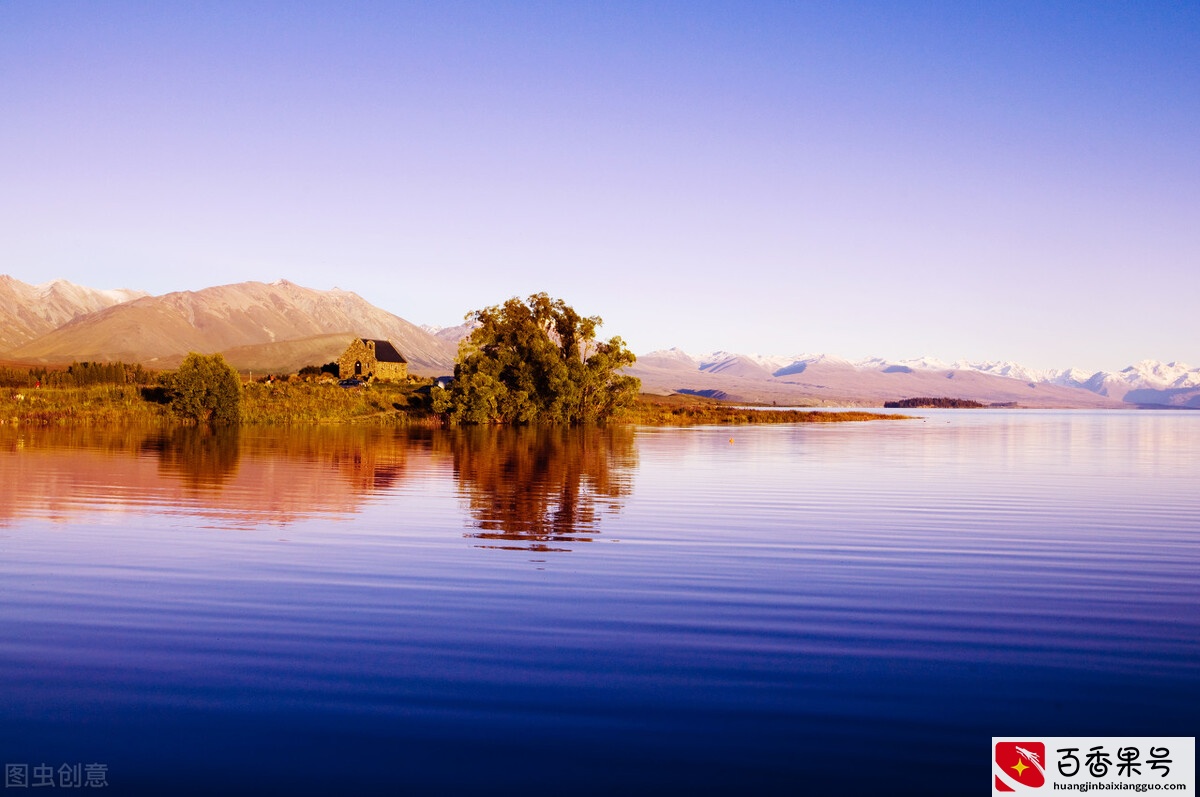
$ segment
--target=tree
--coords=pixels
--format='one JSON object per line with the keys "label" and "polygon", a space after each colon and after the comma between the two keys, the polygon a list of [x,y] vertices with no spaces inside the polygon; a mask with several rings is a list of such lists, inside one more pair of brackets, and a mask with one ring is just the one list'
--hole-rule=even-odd
{"label": "tree", "polygon": [[168,381],[171,410],[181,417],[199,423],[218,425],[238,424],[241,418],[242,387],[239,375],[219,354],[205,355],[190,353]]}
{"label": "tree", "polygon": [[517,298],[467,315],[478,325],[460,345],[451,391],[434,395],[434,408],[447,413],[452,421],[464,423],[523,423],[546,422],[575,423],[601,421],[633,401],[640,389],[640,380],[618,372],[636,360],[619,336],[602,343],[595,340],[596,328],[602,324],[600,317],[583,317],[562,301],[539,292],[523,302]]}

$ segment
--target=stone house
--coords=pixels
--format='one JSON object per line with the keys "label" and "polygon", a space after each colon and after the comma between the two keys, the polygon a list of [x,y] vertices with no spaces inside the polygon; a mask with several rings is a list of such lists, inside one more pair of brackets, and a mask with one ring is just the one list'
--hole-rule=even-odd
{"label": "stone house", "polygon": [[399,381],[407,378],[407,361],[399,352],[390,341],[360,338],[354,338],[343,354],[338,358],[339,378],[371,378],[383,381]]}

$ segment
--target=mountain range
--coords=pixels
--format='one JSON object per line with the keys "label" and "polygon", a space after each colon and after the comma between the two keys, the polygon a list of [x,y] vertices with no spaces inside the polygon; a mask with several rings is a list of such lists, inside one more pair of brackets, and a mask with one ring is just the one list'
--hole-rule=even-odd
{"label": "mountain range", "polygon": [[1028,407],[1094,407],[1165,406],[1200,408],[1200,369],[1179,364],[1145,360],[1118,372],[1101,371],[1091,374],[1074,369],[1038,371],[1011,362],[944,362],[930,358],[892,361],[879,358],[852,361],[822,353],[777,357],[720,352],[696,356],[675,348],[642,355],[629,371],[643,380],[644,389],[657,392],[669,387],[678,392],[756,402],[880,403],[900,397],[945,396],[991,403],[1011,403]]}
{"label": "mountain range", "polygon": [[57,280],[39,285],[29,285],[6,275],[0,275],[0,352],[4,352],[45,335],[78,317],[146,296],[145,292],[126,290],[98,290],[75,285],[64,280]]}
{"label": "mountain range", "polygon": [[[457,346],[432,335],[400,317],[377,308],[353,292],[339,290],[319,291],[281,280],[272,283],[248,282],[154,296],[132,291],[98,291],[59,281],[33,287],[9,278],[0,278],[0,325],[6,345],[0,346],[0,356],[16,362],[59,363],[77,360],[121,360],[161,368],[175,367],[188,352],[221,352],[239,369],[288,372],[310,364],[322,364],[336,359],[354,336],[391,340],[404,354],[413,373],[436,376],[451,372]],[[26,318],[43,324],[25,323]]]}
{"label": "mountain range", "polygon": [[[282,280],[271,283],[248,282],[154,296],[135,290],[97,290],[58,280],[34,286],[0,274],[0,358],[16,363],[55,364],[78,360],[139,362],[153,368],[174,368],[189,351],[220,352],[240,370],[286,372],[335,360],[353,336],[389,339],[404,353],[414,374],[433,376],[451,373],[458,341],[471,332],[469,323],[445,328],[421,327],[377,307],[355,293],[338,289],[320,291]],[[1119,371],[1033,370],[1013,362],[945,362],[928,358],[896,361],[873,358],[854,362],[823,353],[781,357],[719,352],[698,356],[672,349],[642,354],[628,372],[642,379],[646,392],[677,392],[743,401],[785,404],[870,404],[916,396],[948,397],[1032,407],[1096,407],[1167,406],[1200,408],[1200,368],[1146,360]]]}

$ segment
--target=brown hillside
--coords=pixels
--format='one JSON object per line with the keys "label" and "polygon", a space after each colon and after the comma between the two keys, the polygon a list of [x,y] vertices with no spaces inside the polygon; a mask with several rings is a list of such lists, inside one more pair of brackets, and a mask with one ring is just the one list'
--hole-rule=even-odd
{"label": "brown hillside", "polygon": [[[326,364],[336,360],[345,350],[354,336],[351,332],[345,332],[277,342],[234,347],[220,352],[227,361],[240,371],[251,372],[255,375],[273,373],[279,374],[294,373],[306,366]],[[452,373],[453,365],[440,369],[429,365],[414,367],[410,361],[409,373],[422,376],[439,376]],[[173,355],[155,361],[155,367],[172,369],[178,366],[185,355]]]}
{"label": "brown hillside", "polygon": [[40,337],[76,318],[146,295],[144,292],[128,290],[99,290],[76,285],[60,279],[40,285],[31,285],[6,275],[0,275],[0,352],[4,352]]}
{"label": "brown hillside", "polygon": [[[46,362],[81,360],[122,360],[166,368],[191,350],[204,353],[233,351],[246,356],[247,368],[259,362],[256,357],[281,358],[280,365],[300,356],[324,356],[324,343],[307,352],[308,342],[280,348],[280,344],[333,335],[343,338],[342,349],[354,335],[392,340],[409,361],[413,373],[448,373],[452,368],[455,346],[436,338],[407,321],[374,306],[356,294],[344,290],[318,291],[284,281],[272,283],[249,282],[143,298],[83,316],[7,353],[10,358]],[[270,343],[277,348],[254,352],[245,349]]]}

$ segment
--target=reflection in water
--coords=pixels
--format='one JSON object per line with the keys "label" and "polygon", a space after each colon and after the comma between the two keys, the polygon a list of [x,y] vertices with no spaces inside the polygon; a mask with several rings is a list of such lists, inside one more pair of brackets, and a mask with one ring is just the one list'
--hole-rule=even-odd
{"label": "reflection in water", "polygon": [[[938,750],[939,775],[920,786],[926,794],[970,794],[980,781],[980,741],[1000,728],[1034,727],[1046,735],[1192,735],[1200,687],[1200,413],[1080,413],[985,410],[926,412],[922,421],[739,428],[732,446],[729,429],[521,430],[242,429],[236,468],[198,470],[221,484],[196,490],[167,458],[187,455],[142,447],[154,430],[0,430],[0,751],[8,762],[101,761],[109,767],[113,794],[672,793],[823,794],[891,794],[918,750]],[[476,545],[574,547],[546,574],[521,562],[549,554],[476,549]],[[636,546],[598,544],[636,535]]]}
{"label": "reflection in water", "polygon": [[[285,525],[313,517],[345,518],[356,514],[364,504],[402,487],[415,446],[403,433],[378,428],[328,427],[279,430],[122,427],[113,429],[0,428],[0,481],[6,488],[0,506],[0,525],[26,515],[66,523],[87,514],[138,511],[143,514],[176,513],[181,509],[214,520],[219,526],[241,528],[260,524]],[[432,467],[427,454],[418,466]]]}
{"label": "reflection in water", "polygon": [[240,457],[240,434],[237,426],[212,429],[206,426],[188,426],[150,435],[141,443],[141,451],[157,454],[162,473],[176,476],[188,487],[196,491],[220,489],[228,482],[237,469]]}
{"label": "reflection in water", "polygon": [[[372,427],[327,426],[274,430],[258,430],[242,449],[249,455],[266,462],[286,462],[313,472],[318,483],[309,487],[314,494],[348,488],[353,495],[366,496],[399,488],[405,480],[414,446],[404,431]],[[329,476],[335,476],[336,485],[329,482]]]}
{"label": "reflection in water", "polygon": [[476,427],[449,430],[443,439],[452,453],[455,476],[478,530],[466,536],[484,541],[480,546],[535,551],[565,551],[561,543],[591,541],[603,512],[618,512],[623,497],[629,495],[636,458],[632,428],[541,427],[519,428]]}
{"label": "reflection in water", "polygon": [[485,547],[564,551],[563,542],[591,540],[603,513],[618,511],[630,487],[637,460],[632,428],[398,430],[357,427],[310,427],[294,429],[211,429],[188,427],[128,429],[29,429],[0,431],[0,478],[8,491],[0,507],[0,524],[21,516],[39,516],[62,523],[95,512],[177,513],[181,508],[224,527],[245,528],[264,524],[281,526],[316,517],[343,519],[357,515],[365,504],[401,493],[421,494],[440,480],[450,465],[468,509],[469,538],[486,541]]}

